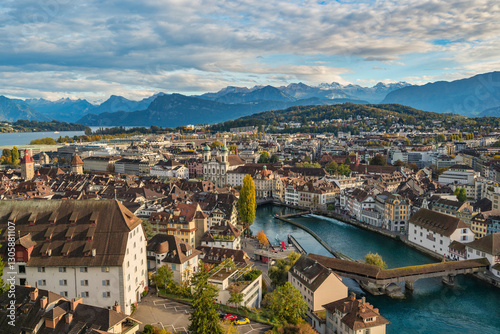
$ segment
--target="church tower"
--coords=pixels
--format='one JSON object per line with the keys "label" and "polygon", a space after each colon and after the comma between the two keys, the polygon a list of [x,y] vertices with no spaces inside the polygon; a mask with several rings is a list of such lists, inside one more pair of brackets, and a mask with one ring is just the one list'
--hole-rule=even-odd
{"label": "church tower", "polygon": [[211,152],[210,152],[211,150],[209,146],[207,145],[206,145],[203,150],[203,153],[204,161],[202,162],[206,163],[210,161],[209,160],[211,159]]}
{"label": "church tower", "polygon": [[81,174],[83,174],[83,162],[76,152],[72,159],[71,164],[71,169],[72,173]]}
{"label": "church tower", "polygon": [[26,180],[32,180],[34,176],[34,163],[33,159],[29,154],[29,150],[25,149],[24,155],[20,162],[21,164],[21,177]]}

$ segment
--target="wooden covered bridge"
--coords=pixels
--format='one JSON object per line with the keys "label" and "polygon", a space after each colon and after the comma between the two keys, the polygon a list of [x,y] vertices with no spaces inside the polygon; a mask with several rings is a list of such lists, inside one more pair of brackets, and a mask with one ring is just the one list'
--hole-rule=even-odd
{"label": "wooden covered bridge", "polygon": [[413,290],[413,283],[419,279],[435,277],[443,277],[443,282],[450,285],[454,285],[454,276],[461,274],[468,274],[488,270],[489,261],[485,258],[471,260],[443,262],[428,264],[388,269],[382,269],[376,266],[352,261],[338,259],[315,254],[309,254],[308,256],[324,266],[341,276],[351,278],[357,281],[374,294],[382,294],[386,293],[386,288],[392,283],[405,282],[406,289]]}

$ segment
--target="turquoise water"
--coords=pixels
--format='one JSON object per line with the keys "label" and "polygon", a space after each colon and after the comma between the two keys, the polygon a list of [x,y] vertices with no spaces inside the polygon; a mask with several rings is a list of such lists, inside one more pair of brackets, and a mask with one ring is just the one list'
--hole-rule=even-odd
{"label": "turquoise water", "polygon": [[[380,309],[381,314],[392,323],[387,327],[387,333],[500,333],[500,290],[468,276],[458,275],[453,288],[444,287],[439,278],[422,279],[415,282],[415,291],[403,300],[396,300],[383,296],[366,295],[368,301]],[[390,268],[435,262],[435,260],[407,246],[399,241],[328,218],[317,216],[306,216],[299,218],[293,218],[315,231],[326,242],[337,250],[355,259],[362,259],[367,252],[379,253]],[[263,229],[272,243],[276,237],[285,241],[288,234],[292,234],[307,252],[328,256],[332,256],[313,237],[297,227],[273,218],[274,213],[290,213],[294,210],[269,205],[257,208],[256,220],[252,226],[253,233]],[[349,279],[343,279],[350,289],[360,295],[364,293],[355,282]]]}

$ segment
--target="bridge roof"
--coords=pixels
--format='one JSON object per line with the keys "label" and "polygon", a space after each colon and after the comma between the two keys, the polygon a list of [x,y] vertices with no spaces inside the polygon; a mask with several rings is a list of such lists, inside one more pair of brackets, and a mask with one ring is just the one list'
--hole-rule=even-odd
{"label": "bridge roof", "polygon": [[317,261],[324,266],[330,268],[342,276],[342,272],[379,280],[418,275],[442,272],[481,267],[486,267],[490,265],[489,261],[485,258],[470,260],[443,262],[420,265],[389,269],[383,270],[376,266],[362,263],[328,257],[315,254],[309,254],[309,257]]}

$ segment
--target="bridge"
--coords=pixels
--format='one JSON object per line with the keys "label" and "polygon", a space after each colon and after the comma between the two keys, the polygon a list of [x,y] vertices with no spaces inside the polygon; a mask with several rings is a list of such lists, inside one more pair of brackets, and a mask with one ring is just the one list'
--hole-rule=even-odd
{"label": "bridge", "polygon": [[394,285],[400,282],[405,282],[405,289],[412,291],[414,282],[419,279],[435,277],[443,277],[443,283],[450,285],[454,285],[454,277],[459,274],[468,274],[488,270],[489,261],[485,258],[471,260],[443,262],[413,266],[388,269],[382,269],[376,266],[372,265],[313,254],[309,254],[309,257],[341,276],[351,278],[359,282],[361,286],[373,294],[390,294],[396,287]]}

